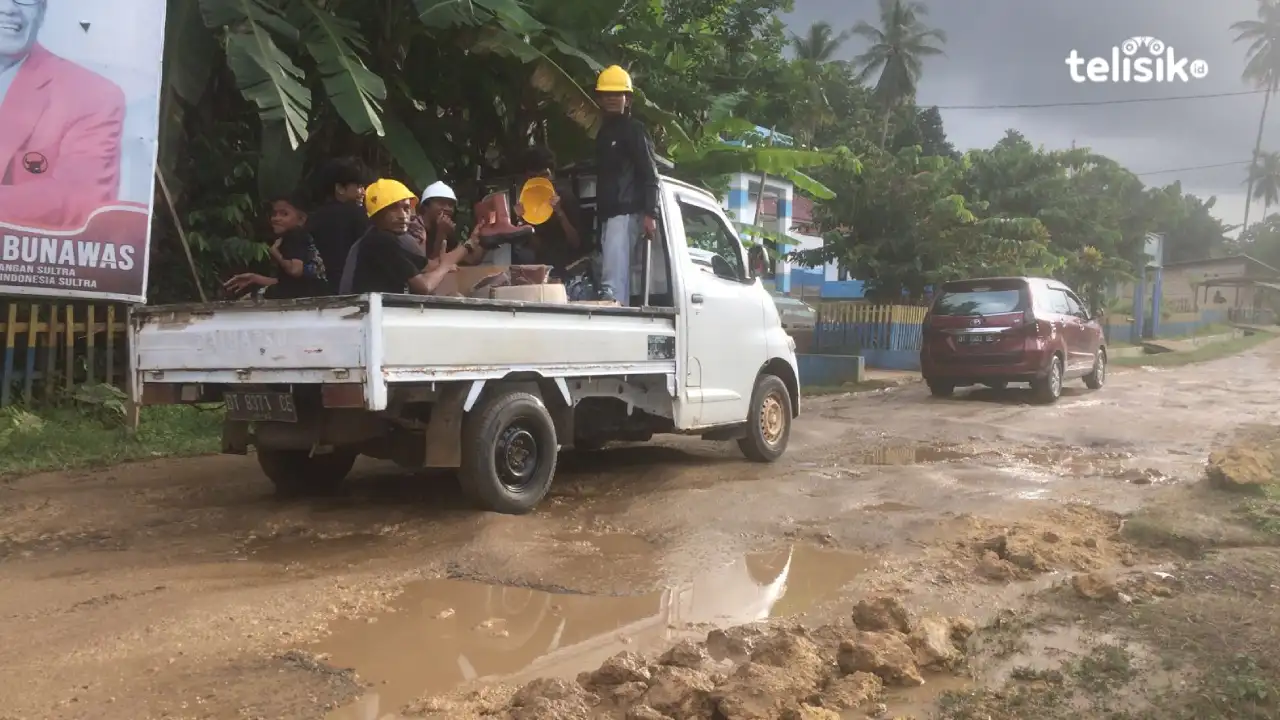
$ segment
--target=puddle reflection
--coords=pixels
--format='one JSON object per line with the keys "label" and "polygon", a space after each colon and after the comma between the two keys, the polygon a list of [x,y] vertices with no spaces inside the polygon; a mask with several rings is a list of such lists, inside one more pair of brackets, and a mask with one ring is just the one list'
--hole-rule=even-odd
{"label": "puddle reflection", "polygon": [[691,634],[688,625],[732,626],[802,612],[839,597],[841,588],[868,566],[863,558],[838,551],[799,546],[778,552],[743,556],[730,565],[709,571],[690,583],[639,596],[616,597],[561,594],[453,580],[430,580],[412,584],[396,603],[395,611],[371,618],[339,621],[333,625],[333,635],[314,649],[330,655],[332,666],[354,668],[363,680],[376,684],[359,702],[329,714],[328,720],[382,720],[395,717],[401,707],[421,696],[444,693],[472,680],[501,678],[515,683],[546,676],[572,677],[623,650],[650,651]]}

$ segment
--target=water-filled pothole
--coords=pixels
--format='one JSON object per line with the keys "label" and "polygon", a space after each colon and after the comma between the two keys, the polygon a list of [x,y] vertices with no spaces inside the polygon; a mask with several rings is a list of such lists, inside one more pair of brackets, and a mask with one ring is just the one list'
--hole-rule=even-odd
{"label": "water-filled pothole", "polygon": [[328,720],[382,720],[420,696],[445,693],[468,681],[499,678],[517,683],[538,677],[572,677],[623,650],[651,652],[684,637],[705,634],[708,626],[725,627],[802,613],[840,598],[841,588],[867,567],[867,560],[854,554],[796,545],[780,552],[743,555],[731,564],[706,571],[692,581],[645,594],[621,597],[546,593],[538,590],[453,580],[426,580],[410,585],[388,613],[368,618],[335,622],[332,635],[313,648],[336,667],[354,668],[362,680],[373,684],[368,694],[355,704],[331,713]]}

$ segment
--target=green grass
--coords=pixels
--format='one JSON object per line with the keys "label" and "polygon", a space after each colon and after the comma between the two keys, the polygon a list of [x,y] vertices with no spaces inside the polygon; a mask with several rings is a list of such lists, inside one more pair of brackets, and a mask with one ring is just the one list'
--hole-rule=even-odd
{"label": "green grass", "polygon": [[1127,367],[1171,367],[1204,362],[1238,354],[1254,348],[1276,338],[1276,335],[1266,332],[1258,332],[1252,335],[1204,345],[1188,351],[1152,354],[1135,357],[1117,357],[1110,360],[1112,365]]}
{"label": "green grass", "polygon": [[1259,531],[1274,536],[1280,537],[1280,488],[1275,485],[1269,485],[1261,488],[1260,497],[1245,501],[1241,509],[1242,514],[1248,523]]}
{"label": "green grass", "polygon": [[217,452],[220,444],[221,413],[188,406],[158,406],[143,408],[139,431],[132,435],[121,425],[119,416],[94,408],[70,407],[32,412],[16,407],[0,409],[0,478],[45,471],[104,466],[127,461],[170,456],[187,456]]}

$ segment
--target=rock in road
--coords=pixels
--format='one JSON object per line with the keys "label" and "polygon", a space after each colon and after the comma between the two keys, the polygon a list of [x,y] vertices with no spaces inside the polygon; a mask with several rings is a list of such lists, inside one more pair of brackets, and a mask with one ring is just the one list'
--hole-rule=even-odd
{"label": "rock in road", "polygon": [[[1099,393],[1073,386],[1057,406],[1034,406],[1025,392],[979,390],[936,401],[918,384],[869,395],[807,399],[788,454],[776,465],[749,465],[731,447],[676,439],[565,458],[557,486],[543,509],[522,518],[476,513],[441,479],[365,462],[342,497],[287,503],[274,500],[252,459],[220,456],[125,465],[102,471],[28,476],[0,484],[0,662],[1,715],[19,718],[316,718],[353,700],[372,682],[381,688],[379,714],[502,668],[571,678],[625,649],[648,642],[646,613],[686,601],[679,587],[732,565],[757,595],[694,601],[692,616],[651,622],[655,644],[673,643],[683,628],[702,639],[718,619],[807,612],[811,618],[848,616],[856,598],[846,580],[874,578],[878,563],[956,544],[952,521],[1011,524],[1059,501],[1084,500],[1101,509],[1132,510],[1163,484],[1197,479],[1214,441],[1252,423],[1272,421],[1280,389],[1274,381],[1280,349],[1267,344],[1248,354],[1193,367],[1116,373]],[[942,665],[953,660],[943,624],[905,627],[889,608],[862,607],[885,639],[874,653],[852,636],[845,660],[860,682],[884,674],[893,682],[914,683],[875,657]],[[425,633],[435,621],[485,641],[449,660],[451,676],[436,676],[396,657],[421,641],[390,645],[406,632],[373,632],[408,612],[421,612],[412,632]],[[1073,552],[1123,553],[1029,523],[998,546],[980,537],[962,549],[975,563],[989,553],[1011,578],[1027,571],[1008,539],[1029,538],[1034,556],[1073,563]],[[849,574],[821,593],[791,547],[843,554]],[[605,603],[613,614],[639,617],[597,637],[573,627]],[[682,689],[705,650],[687,645],[661,672]],[[671,712],[688,696],[673,690],[649,698]],[[726,635],[719,644],[750,656],[760,650]],[[378,668],[347,660],[343,655],[384,658]],[[787,595],[770,595],[785,569]],[[704,695],[714,699],[725,683],[712,683]]]}

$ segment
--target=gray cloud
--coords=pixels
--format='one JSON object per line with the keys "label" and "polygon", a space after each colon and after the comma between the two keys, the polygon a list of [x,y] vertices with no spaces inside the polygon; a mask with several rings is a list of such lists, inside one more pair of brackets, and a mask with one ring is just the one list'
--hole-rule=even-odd
{"label": "gray cloud", "polygon": [[[1069,3],[1044,0],[932,0],[928,23],[947,32],[946,56],[927,60],[918,98],[923,105],[956,106],[1089,102],[1250,91],[1240,78],[1244,65],[1244,45],[1234,43],[1233,21],[1255,18],[1256,0],[1173,2],[1166,0],[1075,0]],[[1026,109],[943,110],[948,135],[958,148],[990,147],[1009,127],[1020,129],[1032,142],[1052,149],[1070,147],[1073,142],[1108,155],[1139,173],[1249,160],[1264,97],[1260,95],[1132,104]],[[1110,56],[1111,48],[1134,36],[1156,37],[1175,50],[1177,56],[1205,60],[1209,76],[1186,83],[1074,83],[1065,60],[1073,48],[1083,57]],[[1230,224],[1242,222],[1245,165],[1143,176],[1148,183],[1164,185],[1179,179],[1188,192],[1219,197],[1216,213]],[[825,20],[840,30],[861,19],[876,22],[876,0],[796,0],[796,11],[785,18],[792,30],[802,33],[812,21]],[[1264,149],[1280,149],[1280,103],[1271,111],[1263,141]],[[853,38],[842,48],[841,57],[850,58],[861,50],[861,39]]]}

